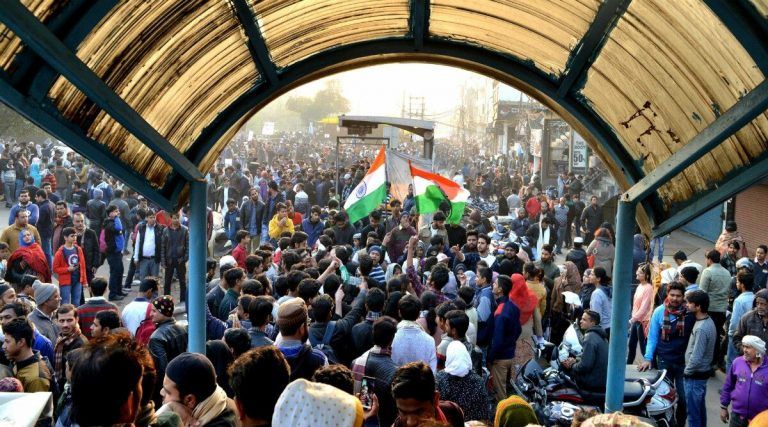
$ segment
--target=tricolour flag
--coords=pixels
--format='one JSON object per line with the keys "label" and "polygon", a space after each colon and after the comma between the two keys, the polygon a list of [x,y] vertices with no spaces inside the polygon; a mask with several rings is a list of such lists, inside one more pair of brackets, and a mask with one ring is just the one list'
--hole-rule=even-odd
{"label": "tricolour flag", "polygon": [[441,202],[446,199],[451,203],[451,212],[446,221],[447,223],[455,224],[459,223],[463,215],[468,198],[470,193],[460,185],[455,182],[440,175],[423,170],[410,165],[411,174],[413,178],[413,183],[414,195],[419,213],[431,213],[437,211]]}
{"label": "tricolour flag", "polygon": [[383,146],[379,152],[367,173],[349,196],[344,204],[344,208],[349,217],[349,222],[353,223],[365,217],[373,211],[385,200],[387,195],[386,180],[386,158],[385,149]]}

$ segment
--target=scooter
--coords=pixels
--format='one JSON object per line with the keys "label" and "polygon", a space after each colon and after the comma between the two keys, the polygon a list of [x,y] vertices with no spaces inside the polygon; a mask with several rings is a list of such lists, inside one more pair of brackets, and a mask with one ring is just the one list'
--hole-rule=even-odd
{"label": "scooter", "polygon": [[[519,369],[517,375],[513,380],[512,386],[516,393],[531,403],[541,422],[549,426],[569,426],[578,410],[594,410],[601,411],[605,398],[604,393],[595,393],[582,390],[578,385],[561,367],[562,362],[569,357],[579,357],[582,350],[581,342],[583,338],[578,327],[573,322],[566,332],[562,342],[558,348],[549,343],[534,347],[535,356]],[[653,370],[640,373],[634,365],[627,365],[625,373],[626,377],[624,388],[624,412],[651,419],[653,424],[664,427],[675,425],[675,410],[677,402],[677,394],[671,381],[667,378],[665,370]],[[577,295],[565,291],[566,303],[580,305]]]}

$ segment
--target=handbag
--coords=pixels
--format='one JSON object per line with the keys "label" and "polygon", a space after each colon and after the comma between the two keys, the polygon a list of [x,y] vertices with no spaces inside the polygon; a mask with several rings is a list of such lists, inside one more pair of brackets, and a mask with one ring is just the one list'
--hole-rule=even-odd
{"label": "handbag", "polygon": [[592,253],[587,256],[587,261],[589,268],[594,268],[595,260],[596,249],[593,249]]}

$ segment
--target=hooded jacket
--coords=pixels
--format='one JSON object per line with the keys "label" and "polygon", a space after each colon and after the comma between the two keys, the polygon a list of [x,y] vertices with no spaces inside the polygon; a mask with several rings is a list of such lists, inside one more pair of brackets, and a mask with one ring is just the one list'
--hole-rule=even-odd
{"label": "hooded jacket", "polygon": [[582,345],[583,349],[581,359],[570,368],[579,387],[589,391],[598,392],[605,392],[607,380],[608,354],[608,343],[605,332],[600,326],[596,325],[586,331]]}

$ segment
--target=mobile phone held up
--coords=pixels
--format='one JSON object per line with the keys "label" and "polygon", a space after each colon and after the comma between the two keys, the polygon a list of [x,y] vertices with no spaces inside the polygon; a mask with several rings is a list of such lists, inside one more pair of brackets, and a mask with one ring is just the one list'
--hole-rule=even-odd
{"label": "mobile phone held up", "polygon": [[361,386],[358,398],[361,402],[363,409],[367,410],[371,409],[373,402],[374,387],[375,383],[375,379],[371,377],[364,377],[361,381]]}

